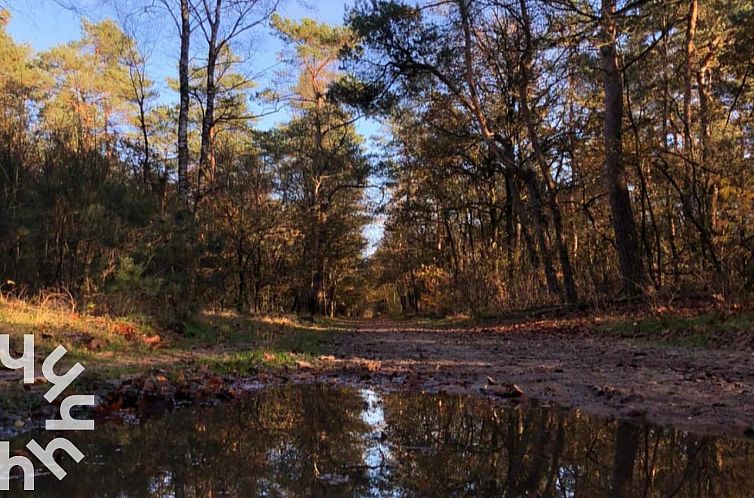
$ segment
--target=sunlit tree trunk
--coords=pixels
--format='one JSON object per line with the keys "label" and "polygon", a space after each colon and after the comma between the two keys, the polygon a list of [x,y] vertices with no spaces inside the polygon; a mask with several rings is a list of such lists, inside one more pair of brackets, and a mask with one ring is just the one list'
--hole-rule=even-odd
{"label": "sunlit tree trunk", "polygon": [[605,160],[604,167],[610,202],[614,234],[619,257],[620,268],[625,292],[635,294],[641,289],[644,282],[644,271],[637,240],[633,214],[622,155],[623,86],[617,50],[617,41],[618,33],[615,18],[616,0],[602,0],[602,37],[600,50],[602,62],[605,106],[604,127]]}

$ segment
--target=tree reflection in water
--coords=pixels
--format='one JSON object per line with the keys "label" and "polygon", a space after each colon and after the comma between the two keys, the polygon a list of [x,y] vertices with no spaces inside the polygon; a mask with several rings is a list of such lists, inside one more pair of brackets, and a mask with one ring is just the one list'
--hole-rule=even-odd
{"label": "tree reflection in water", "polygon": [[[60,483],[50,476],[38,476],[36,497],[167,498],[277,496],[442,496],[688,498],[726,497],[747,498],[754,494],[754,458],[748,441],[694,435],[670,429],[606,421],[573,411],[545,408],[494,408],[483,399],[425,394],[386,394],[318,386],[288,386],[259,392],[246,402],[198,410],[183,410],[138,427],[105,425],[75,440],[88,456],[80,465],[62,461],[70,476]],[[20,448],[25,441],[14,441],[11,447]]]}

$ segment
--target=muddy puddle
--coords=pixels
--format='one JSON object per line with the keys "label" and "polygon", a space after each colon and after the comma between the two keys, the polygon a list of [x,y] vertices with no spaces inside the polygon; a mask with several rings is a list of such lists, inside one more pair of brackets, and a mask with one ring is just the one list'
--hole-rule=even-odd
{"label": "muddy puddle", "polygon": [[[39,471],[35,493],[23,493],[20,478],[12,478],[9,496],[138,498],[271,497],[401,497],[406,496],[601,497],[754,497],[754,444],[746,440],[697,435],[670,429],[595,418],[576,411],[538,407],[495,408],[481,398],[430,394],[380,393],[374,391],[310,385],[262,389],[245,401],[209,408],[184,409],[137,425],[101,423],[94,432],[78,434],[71,438],[87,457],[79,465],[64,456],[59,463],[70,473],[62,482]],[[29,435],[10,442],[12,451],[22,449]],[[33,436],[41,443],[53,435],[37,434]]]}

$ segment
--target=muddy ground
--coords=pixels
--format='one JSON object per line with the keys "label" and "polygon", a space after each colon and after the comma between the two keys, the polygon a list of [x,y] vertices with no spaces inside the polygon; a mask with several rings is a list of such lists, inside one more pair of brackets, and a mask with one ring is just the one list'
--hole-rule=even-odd
{"label": "muddy ground", "polygon": [[754,422],[754,351],[748,350],[702,349],[650,344],[592,332],[582,323],[558,319],[489,327],[451,328],[413,327],[403,322],[379,320],[343,322],[344,331],[335,336],[332,358],[325,358],[320,367],[332,377],[391,388],[485,395],[494,398],[517,398],[518,393],[509,387],[514,383],[524,394],[524,398],[547,404],[575,407],[596,415],[632,418],[700,432],[752,437]]}
{"label": "muddy ground", "polygon": [[[292,353],[301,359],[282,368],[253,367],[248,374],[219,373],[200,366],[198,359],[219,353],[213,349],[199,348],[183,354],[181,371],[163,363],[159,368],[147,362],[138,374],[99,383],[97,412],[105,418],[126,410],[135,419],[169,410],[186,403],[225,402],[264,386],[293,382],[321,382],[398,390],[442,392],[483,396],[499,404],[537,403],[577,408],[594,415],[627,418],[706,433],[754,437],[754,353],[749,332],[726,345],[709,348],[659,343],[604,332],[589,316],[525,320],[493,325],[452,325],[427,321],[337,320],[318,330],[315,341],[323,343],[319,355]],[[50,414],[46,412],[18,412],[0,413],[0,426],[12,426],[21,418],[21,431]],[[0,385],[20,382],[15,379],[0,379]],[[242,352],[249,346],[240,342],[235,349]]]}

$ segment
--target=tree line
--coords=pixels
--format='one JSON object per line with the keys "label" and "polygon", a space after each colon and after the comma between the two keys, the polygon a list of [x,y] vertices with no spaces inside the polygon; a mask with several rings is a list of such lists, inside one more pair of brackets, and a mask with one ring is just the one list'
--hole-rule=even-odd
{"label": "tree line", "polygon": [[[340,77],[337,54],[353,38],[349,29],[325,25],[310,19],[292,21],[275,14],[277,3],[260,0],[127,2],[130,18],[82,23],[82,38],[38,53],[12,39],[6,31],[10,13],[3,12],[0,27],[0,73],[2,120],[0,127],[0,273],[4,292],[28,297],[54,289],[65,289],[80,305],[115,313],[152,313],[166,317],[184,316],[200,308],[237,309],[244,312],[293,311],[326,314],[349,312],[355,305],[364,240],[362,229],[369,219],[363,190],[372,167],[362,139],[354,129],[355,114],[326,96],[329,84]],[[285,73],[278,87],[260,90],[249,76],[254,66],[247,59],[252,37],[270,28],[285,44]],[[167,79],[178,98],[162,95],[147,71],[151,50],[131,27],[141,24],[166,28],[165,48],[175,50],[177,78]],[[252,105],[285,107],[289,120],[268,130],[259,129]]]}
{"label": "tree line", "polygon": [[726,297],[748,291],[753,283],[752,180],[752,73],[754,54],[748,40],[754,28],[754,10],[750,2],[703,0],[672,1],[632,0],[469,0],[406,2],[376,0],[359,2],[348,21],[361,40],[350,66],[366,88],[357,98],[388,116],[393,135],[393,201],[387,209],[385,238],[373,261],[383,308],[448,312],[458,308],[479,311],[555,303],[593,302],[623,296],[651,297],[701,292]]}
{"label": "tree line", "polygon": [[[725,297],[746,293],[754,282],[753,155],[754,90],[752,86],[754,9],[746,0],[360,0],[348,9],[343,26],[282,18],[275,0],[128,0],[124,19],[82,23],[82,38],[38,53],[7,35],[8,11],[0,14],[0,108],[0,290],[28,296],[46,289],[63,288],[81,304],[116,312],[148,311],[179,316],[203,307],[234,308],[246,312],[292,311],[327,315],[364,312],[495,312],[514,307],[696,292]],[[270,29],[285,43],[285,83],[261,89],[252,78],[254,59],[248,55],[255,35]],[[177,61],[169,95],[161,95],[148,72],[151,54],[137,25],[151,22],[166,27],[164,43]],[[378,177],[389,194],[380,211],[385,230],[374,254],[367,256],[364,232],[372,214],[367,189]],[[387,131],[378,162],[353,124],[365,114],[379,119]],[[253,110],[260,105],[285,105],[288,121],[263,131]]]}

